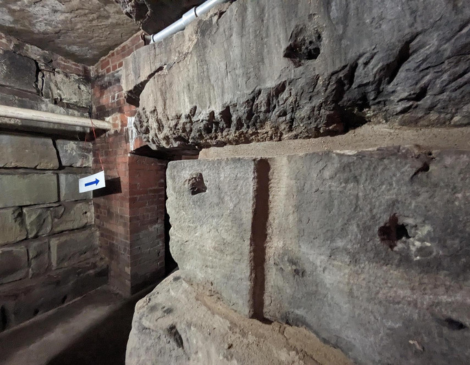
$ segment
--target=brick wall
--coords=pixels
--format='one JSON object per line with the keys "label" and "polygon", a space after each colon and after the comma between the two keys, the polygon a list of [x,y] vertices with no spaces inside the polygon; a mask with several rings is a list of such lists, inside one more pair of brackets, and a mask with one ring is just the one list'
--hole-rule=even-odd
{"label": "brick wall", "polygon": [[93,114],[96,119],[108,119],[113,124],[113,130],[98,138],[94,145],[94,171],[101,171],[100,156],[107,178],[107,183],[110,187],[104,196],[96,195],[94,199],[96,223],[100,230],[100,242],[103,254],[109,259],[109,284],[124,295],[130,295],[156,282],[165,272],[165,234],[164,227],[165,205],[165,185],[166,161],[131,154],[133,147],[129,142],[128,120],[135,116],[135,107],[125,102],[121,84],[121,73],[124,59],[137,49],[145,45],[137,33],[123,44],[101,59],[92,70]]}

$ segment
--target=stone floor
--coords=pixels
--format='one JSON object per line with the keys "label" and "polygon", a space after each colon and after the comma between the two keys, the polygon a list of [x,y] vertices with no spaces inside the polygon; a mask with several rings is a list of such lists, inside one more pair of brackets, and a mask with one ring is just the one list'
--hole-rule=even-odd
{"label": "stone floor", "polygon": [[142,292],[129,299],[124,299],[106,287],[102,287],[80,299],[46,314],[4,333],[0,333],[0,365],[7,365],[105,365],[120,365],[125,363],[125,354],[127,341],[130,330],[135,305],[138,300],[147,294],[150,290]]}

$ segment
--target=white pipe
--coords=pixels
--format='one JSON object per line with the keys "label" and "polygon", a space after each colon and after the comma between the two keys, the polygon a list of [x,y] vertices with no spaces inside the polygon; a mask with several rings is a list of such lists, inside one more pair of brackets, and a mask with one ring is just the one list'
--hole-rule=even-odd
{"label": "white pipe", "polygon": [[71,116],[39,111],[28,109],[19,108],[0,105],[0,117],[12,118],[57,124],[85,127],[89,128],[94,127],[98,129],[110,130],[112,128],[111,123],[94,119]]}
{"label": "white pipe", "polygon": [[176,33],[185,29],[188,24],[189,24],[197,18],[207,13],[214,7],[219,4],[229,1],[230,0],[208,0],[199,6],[192,9],[185,13],[182,18],[169,26],[158,33],[151,36],[151,43],[159,42],[172,35]]}

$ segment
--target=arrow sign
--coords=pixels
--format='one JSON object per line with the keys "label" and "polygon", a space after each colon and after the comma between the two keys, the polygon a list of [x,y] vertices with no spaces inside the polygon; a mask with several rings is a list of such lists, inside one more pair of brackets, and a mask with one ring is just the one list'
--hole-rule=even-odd
{"label": "arrow sign", "polygon": [[99,189],[103,188],[106,186],[105,181],[105,175],[103,170],[102,172],[83,178],[79,180],[79,192],[82,193]]}
{"label": "arrow sign", "polygon": [[98,185],[99,181],[98,179],[95,179],[95,181],[91,182],[85,184],[85,188],[86,187],[94,185]]}

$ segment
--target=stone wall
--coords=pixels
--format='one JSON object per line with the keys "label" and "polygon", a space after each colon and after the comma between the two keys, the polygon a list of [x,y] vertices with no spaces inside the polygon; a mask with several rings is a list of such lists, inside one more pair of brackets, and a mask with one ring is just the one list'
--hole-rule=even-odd
{"label": "stone wall", "polygon": [[107,282],[107,263],[100,257],[98,233],[94,226],[94,211],[91,192],[80,194],[78,190],[78,179],[91,173],[92,159],[92,143],[66,140],[56,140],[45,136],[21,134],[8,134],[4,132],[0,136],[0,252],[0,330],[3,331],[77,298]]}
{"label": "stone wall", "polygon": [[0,62],[2,66],[0,70],[0,104],[4,105],[68,115],[83,116],[88,117],[91,105],[91,77],[89,68],[69,60],[50,52],[44,51],[34,46],[25,44],[0,32]]}
{"label": "stone wall", "polygon": [[[250,364],[337,364],[390,365],[467,364],[469,359],[470,249],[470,195],[469,60],[470,8],[468,3],[439,0],[406,2],[373,0],[367,2],[329,1],[240,0],[214,8],[209,15],[162,42],[137,50],[124,62],[123,87],[128,102],[138,107],[134,125],[144,142],[157,151],[203,150],[198,161],[170,161],[167,170],[167,208],[170,219],[170,250],[181,269],[138,303],[127,351],[127,365],[147,363]],[[321,349],[315,347],[315,334],[323,344]],[[266,331],[283,334],[283,341]]]}

